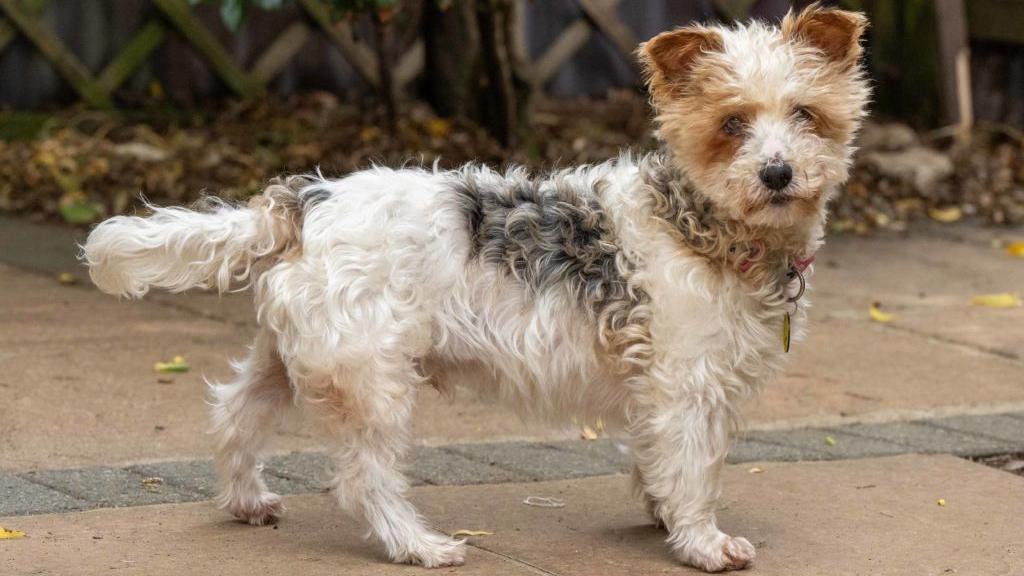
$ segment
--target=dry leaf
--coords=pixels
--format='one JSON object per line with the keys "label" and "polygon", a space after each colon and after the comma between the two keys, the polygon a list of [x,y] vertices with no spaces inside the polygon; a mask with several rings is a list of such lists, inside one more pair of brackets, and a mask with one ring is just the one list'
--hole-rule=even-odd
{"label": "dry leaf", "polygon": [[590,426],[584,425],[581,430],[581,437],[585,440],[595,440],[598,438],[598,434]]}
{"label": "dry leaf", "polygon": [[894,319],[894,315],[889,313],[883,312],[880,307],[881,305],[876,302],[869,307],[869,316],[872,321],[880,323],[889,323]]}
{"label": "dry leaf", "polygon": [[427,122],[426,127],[427,132],[434,138],[444,138],[451,132],[451,123],[446,120],[438,118],[432,118]]}
{"label": "dry leaf", "polygon": [[57,277],[57,281],[61,284],[68,285],[72,285],[77,283],[77,278],[73,274],[66,272],[61,272]]}
{"label": "dry leaf", "polygon": [[938,506],[943,506],[943,508],[946,504],[946,500],[942,498],[941,498],[936,501]]}
{"label": "dry leaf", "polygon": [[1024,258],[1024,241],[1016,241],[1018,242],[1013,242],[1006,246],[1006,250],[1009,255],[1016,257]]}
{"label": "dry leaf", "polygon": [[832,436],[826,436],[824,440],[825,444],[829,445],[830,446],[835,446],[837,442]]}
{"label": "dry leaf", "polygon": [[748,472],[751,474],[758,474],[763,473],[763,469],[762,469],[758,467],[752,467],[754,468],[750,468]]}
{"label": "dry leaf", "polygon": [[487,536],[494,535],[494,533],[487,531],[461,529],[452,533],[450,537],[457,538],[462,537],[466,537]]}
{"label": "dry leaf", "polygon": [[995,308],[1010,308],[1019,307],[1023,304],[1020,298],[1016,293],[1002,293],[996,294],[981,295],[973,297],[971,301],[971,305]]}
{"label": "dry leaf", "polygon": [[16,530],[9,530],[4,528],[0,525],[0,540],[9,539],[13,539],[22,538],[26,535],[24,532]]}
{"label": "dry leaf", "polygon": [[942,223],[952,223],[960,220],[964,217],[962,211],[959,207],[955,207],[942,208],[944,209],[934,208],[929,210],[929,215],[932,219]]}

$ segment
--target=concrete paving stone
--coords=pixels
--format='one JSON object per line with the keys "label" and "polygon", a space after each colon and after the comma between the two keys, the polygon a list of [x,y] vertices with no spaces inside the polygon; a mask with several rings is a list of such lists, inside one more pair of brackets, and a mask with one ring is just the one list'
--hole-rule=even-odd
{"label": "concrete paving stone", "polygon": [[[747,436],[734,444],[727,457],[727,463],[740,463],[756,461],[766,461],[793,462],[805,460],[821,460],[826,459],[824,454],[817,451],[810,452],[805,448],[794,446],[773,443],[769,440],[765,441]],[[750,435],[758,435],[760,434],[751,432]]]}
{"label": "concrete paving stone", "polygon": [[1014,451],[1017,445],[1005,441],[987,438],[964,432],[951,430],[928,425],[927,421],[921,422],[891,423],[872,425],[854,425],[842,428],[846,433],[867,438],[873,438],[907,446],[914,451],[922,453],[944,453],[962,456],[983,455]]}
{"label": "concrete paving stone", "polygon": [[115,507],[134,506],[175,502],[189,502],[201,499],[203,495],[188,489],[168,484],[143,485],[143,480],[147,477],[127,469],[109,468],[84,468],[86,469],[32,471],[21,474],[23,478],[71,495],[88,503],[90,507]]}
{"label": "concrete paving stone", "polygon": [[1024,420],[1017,419],[1002,415],[988,415],[984,416],[959,416],[935,419],[927,421],[929,425],[949,429],[962,431],[981,436],[1002,440],[1010,444],[1015,445],[1018,450],[1024,450]]}
{"label": "concrete paving stone", "polygon": [[579,454],[557,449],[547,444],[515,442],[496,444],[467,444],[447,447],[448,449],[474,460],[520,473],[525,476],[524,480],[539,481],[555,478],[574,478],[614,473],[618,472],[617,467],[608,461],[595,459],[583,454]]}
{"label": "concrete paving stone", "polygon": [[128,470],[144,477],[157,477],[162,479],[164,483],[170,486],[207,497],[212,497],[216,495],[216,480],[211,460],[194,460],[135,465],[128,467]]}
{"label": "concrete paving stone", "polygon": [[132,576],[251,576],[255,574],[317,576],[421,576],[425,574],[461,576],[536,576],[539,571],[507,558],[475,548],[468,549],[467,566],[426,571],[422,568],[390,563],[376,539],[365,538],[366,526],[341,512],[328,495],[287,496],[285,516],[274,526],[252,527],[235,520],[209,502],[98,510],[66,515],[0,518],[0,525],[25,531],[28,537],[4,542],[0,549],[0,573],[5,575],[102,576],[121,574]]}
{"label": "concrete paving stone", "polygon": [[331,472],[331,463],[328,457],[322,452],[293,452],[288,454],[275,456],[267,459],[264,466],[264,475],[269,487],[273,481],[282,491],[278,494],[290,494],[321,490],[326,488]]}
{"label": "concrete paving stone", "polygon": [[414,479],[416,484],[441,485],[491,484],[521,481],[525,480],[524,473],[509,470],[499,466],[469,458],[457,451],[449,448],[419,447],[413,453],[408,471],[409,476]]}
{"label": "concrete paving stone", "polygon": [[628,447],[623,440],[608,438],[602,438],[594,441],[574,440],[546,443],[548,446],[592,459],[603,461],[611,465],[616,472],[627,472],[631,469],[632,463]]}
{"label": "concrete paving stone", "polygon": [[10,516],[49,513],[75,510],[87,508],[88,504],[69,495],[10,473],[0,473],[0,516]]}
{"label": "concrete paving stone", "polygon": [[[763,442],[792,446],[799,449],[800,460],[828,460],[891,455],[905,453],[906,447],[886,440],[848,434],[839,429],[819,428],[757,432],[753,433],[753,437]],[[830,437],[833,443],[828,443]]]}

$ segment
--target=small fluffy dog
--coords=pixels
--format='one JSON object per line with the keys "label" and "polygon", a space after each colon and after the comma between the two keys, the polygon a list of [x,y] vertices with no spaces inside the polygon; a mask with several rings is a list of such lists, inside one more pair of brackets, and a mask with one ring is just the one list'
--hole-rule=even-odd
{"label": "small fluffy dog", "polygon": [[260,328],[250,356],[238,365],[234,382],[212,386],[221,507],[254,525],[270,522],[282,512],[281,500],[260,479],[260,450],[288,408],[301,404],[324,432],[335,466],[332,487],[343,508],[363,515],[394,561],[436,567],[463,563],[466,544],[430,529],[408,500],[400,462],[410,443],[410,417],[418,387],[426,382],[445,393],[462,384],[495,393],[526,414],[563,423],[572,414],[619,422],[631,437],[636,492],[668,534],[668,545],[681,562],[710,571],[744,568],[756,554],[747,539],[726,535],[715,526],[720,473],[740,418],[740,405],[780,370],[791,330],[801,333],[804,278],[822,239],[827,203],[848,174],[854,137],[870,94],[860,63],[863,15],[813,6],[773,26],[687,27],[657,35],[638,50],[649,79],[663,151],[535,177],[518,168],[501,173],[476,165],[454,171],[372,168],[337,180],[294,176],[273,183],[245,207],[215,201],[204,209],[154,208],[150,217],[114,217],[95,227],[83,249],[95,285],[111,294],[141,298],[152,286],[175,291],[252,283]]}

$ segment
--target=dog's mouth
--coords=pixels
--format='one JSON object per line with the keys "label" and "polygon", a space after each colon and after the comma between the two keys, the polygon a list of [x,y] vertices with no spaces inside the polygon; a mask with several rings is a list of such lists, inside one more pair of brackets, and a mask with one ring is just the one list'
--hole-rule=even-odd
{"label": "dog's mouth", "polygon": [[787,206],[793,199],[791,195],[783,193],[776,193],[771,196],[768,203],[772,206],[779,207]]}

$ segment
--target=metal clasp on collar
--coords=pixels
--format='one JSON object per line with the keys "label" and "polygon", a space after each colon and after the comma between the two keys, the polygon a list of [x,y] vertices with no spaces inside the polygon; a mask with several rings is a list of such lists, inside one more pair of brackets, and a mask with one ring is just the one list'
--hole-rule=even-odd
{"label": "metal clasp on collar", "polygon": [[786,275],[788,281],[792,281],[795,276],[799,281],[799,289],[796,295],[787,299],[787,302],[791,303],[795,303],[803,297],[806,287],[806,282],[802,272],[794,265],[791,265]]}

